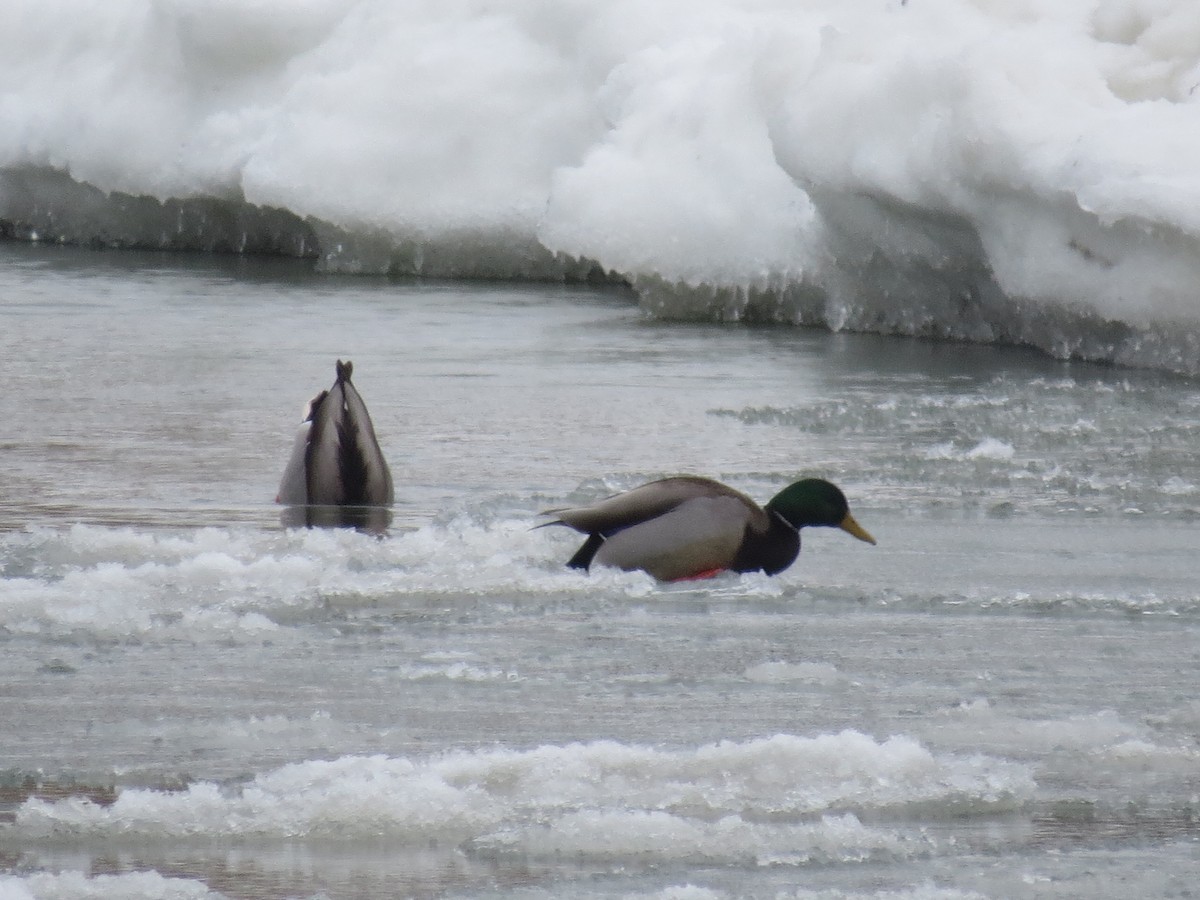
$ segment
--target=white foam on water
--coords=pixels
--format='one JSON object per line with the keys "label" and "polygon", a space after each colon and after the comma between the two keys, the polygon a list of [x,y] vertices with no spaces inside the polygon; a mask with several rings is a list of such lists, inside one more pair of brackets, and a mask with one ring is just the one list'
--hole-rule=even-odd
{"label": "white foam on water", "polygon": [[108,807],[79,797],[56,801],[29,798],[16,813],[15,834],[32,837],[56,834],[192,836],[249,835],[277,838],[316,836],[351,839],[381,834],[405,842],[467,844],[481,853],[583,854],[606,858],[644,856],[783,864],[927,852],[926,842],[862,824],[859,816],[937,808],[945,814],[1004,814],[1030,801],[1036,788],[1025,766],[982,756],[935,755],[910,738],[894,737],[879,741],[854,730],[808,738],[785,735],[744,742],[723,742],[678,751],[604,741],[518,750],[459,751],[423,759],[351,756],[286,765],[238,786],[198,782],[179,792],[125,788]]}
{"label": "white foam on water", "polygon": [[776,894],[777,900],[986,900],[987,895],[973,891],[939,887],[932,883],[925,883],[914,887],[895,890],[861,891],[835,889],[821,890],[801,890],[794,892]]}
{"label": "white foam on water", "polygon": [[138,872],[115,875],[103,875],[89,876],[79,872],[41,873],[28,876],[0,875],[0,900],[199,900],[203,898],[219,898],[225,895],[210,890],[200,881],[174,877],[165,877],[156,872]]}
{"label": "white foam on water", "polygon": [[[0,876],[0,899],[5,900],[147,900],[189,900],[220,897],[225,895],[211,891],[202,882],[181,878],[170,878],[151,872],[88,876],[77,872],[65,872],[58,874],[43,873],[29,876]],[[777,900],[984,900],[985,895],[970,891],[939,887],[931,883],[895,890],[860,891],[836,889],[776,892]],[[689,884],[674,885],[650,892],[625,892],[620,895],[627,900],[731,900],[734,895],[724,891]]]}
{"label": "white foam on water", "polygon": [[[527,520],[503,520],[483,524],[466,517],[378,538],[348,530],[267,531],[207,528],[181,533],[81,525],[63,529],[40,528],[0,535],[8,559],[0,599],[0,626],[14,634],[105,639],[147,638],[244,643],[288,639],[292,628],[328,622],[331,609],[346,613],[403,607],[441,597],[459,604],[479,600],[507,605],[559,598],[609,598],[636,602],[686,595],[698,589],[692,585],[661,585],[644,573],[602,569],[586,574],[564,568],[580,537],[565,530],[533,530]],[[478,680],[512,679],[515,673],[474,666],[469,659],[427,661],[409,668],[406,677]],[[702,586],[708,597],[779,597],[786,587],[764,576],[745,576]]]}
{"label": "white foam on water", "polygon": [[[912,586],[895,572],[895,559],[873,579],[868,566],[852,584],[813,562],[773,578],[757,573],[726,575],[700,582],[661,584],[644,573],[601,568],[585,573],[564,568],[581,538],[565,529],[530,529],[530,518],[483,522],[464,516],[379,538],[346,530],[263,531],[246,528],[204,528],[184,532],[78,525],[64,529],[40,528],[0,535],[4,556],[0,626],[12,635],[72,641],[179,640],[243,645],[304,639],[305,629],[337,627],[339,619],[395,615],[434,603],[458,606],[489,605],[500,611],[534,610],[541,604],[570,603],[582,609],[604,608],[606,615],[644,615],[646,605],[699,602],[725,604],[809,604],[823,598],[913,608],[966,606],[980,609],[1192,615],[1200,602],[1183,576],[1152,583],[1121,578],[1121,560],[1097,561],[1095,588],[1046,583],[1035,558],[1030,572],[999,580],[985,567],[967,580],[935,589],[917,572]],[[509,682],[521,678],[521,672],[480,663],[469,656],[409,660],[398,678]],[[796,660],[759,660],[742,672],[749,681],[832,683],[839,673]],[[979,465],[1005,465],[1006,449],[984,442],[984,452],[969,459],[957,449],[950,460]],[[847,549],[837,543],[816,545],[826,534],[809,538],[809,552],[823,556]],[[1134,535],[1153,548],[1159,532]],[[1163,564],[1178,568],[1184,562],[1167,555]]]}
{"label": "white foam on water", "polygon": [[1189,496],[1200,493],[1200,487],[1193,483],[1179,476],[1171,476],[1164,481],[1160,486],[1160,490],[1167,495],[1178,496]]}
{"label": "white foam on water", "polygon": [[726,896],[724,893],[700,887],[690,884],[684,885],[674,885],[661,890],[642,894],[626,894],[627,900],[680,900],[721,900]]}
{"label": "white foam on water", "polygon": [[[939,887],[931,883],[925,883],[908,888],[861,891],[834,888],[821,890],[802,889],[791,891],[777,891],[773,896],[778,900],[986,900],[985,895],[970,891]],[[623,895],[626,900],[731,900],[738,894],[686,884],[673,886],[654,892]]]}
{"label": "white foam on water", "polygon": [[961,448],[953,442],[942,443],[929,447],[924,454],[926,458],[932,460],[1012,460],[1016,452],[1013,445],[993,437],[985,437],[969,448]]}
{"label": "white foam on water", "polygon": [[1165,746],[1146,739],[1129,739],[1106,748],[1099,754],[1105,763],[1117,771],[1143,772],[1153,770],[1157,773],[1173,773],[1182,778],[1190,778],[1200,767],[1200,750],[1184,746]]}
{"label": "white foam on water", "polygon": [[965,453],[968,459],[977,459],[981,458],[1003,460],[1008,460],[1013,458],[1015,454],[1015,449],[1013,445],[995,438],[987,437]]}
{"label": "white foam on water", "polygon": [[[1053,719],[1028,719],[1006,709],[997,709],[988,700],[970,701],[946,712],[941,723],[935,723],[925,735],[964,741],[1012,759],[1056,758],[1066,768],[1079,767],[1133,785],[1137,772],[1154,773],[1156,778],[1178,773],[1181,785],[1194,774],[1200,761],[1200,752],[1188,743],[1165,742],[1154,724],[1129,723],[1110,710]],[[1188,708],[1173,712],[1176,718],[1188,715]]]}
{"label": "white foam on water", "polygon": [[973,743],[980,743],[1014,756],[1043,754],[1068,749],[1077,753],[1107,752],[1112,747],[1136,740],[1145,734],[1143,729],[1123,721],[1112,711],[1084,714],[1053,720],[1032,720],[1023,718],[1009,710],[996,708],[988,700],[980,699],[965,703],[945,714],[943,723],[937,726],[961,737],[970,736]]}
{"label": "white foam on water", "polygon": [[441,679],[456,681],[483,683],[492,682],[512,682],[521,680],[520,673],[493,667],[484,668],[461,661],[440,665],[425,664],[402,666],[397,673],[399,678],[414,681]]}
{"label": "white foam on water", "polygon": [[758,683],[769,684],[806,683],[826,685],[837,683],[843,677],[832,664],[825,663],[803,662],[795,663],[778,660],[771,660],[750,666],[744,671],[744,676],[747,680]]}
{"label": "white foam on water", "polygon": [[107,639],[157,635],[167,638],[257,640],[276,633],[288,620],[306,620],[322,596],[340,591],[377,592],[386,574],[382,543],[348,532],[263,533],[217,529],[166,535],[141,530],[75,526],[64,531],[41,529],[4,537],[7,545],[25,561],[19,572],[12,565],[5,579],[5,595],[0,604],[0,624],[16,634],[86,634]]}
{"label": "white foam on water", "polygon": [[890,830],[866,827],[853,815],[825,816],[815,823],[778,825],[749,822],[734,814],[712,822],[689,820],[664,812],[652,811],[567,813],[551,824],[505,830],[474,843],[478,849],[494,853],[516,852],[536,858],[571,857],[605,861],[646,860],[694,864],[789,865],[862,861],[875,857],[904,858],[929,849],[924,841],[907,839]]}

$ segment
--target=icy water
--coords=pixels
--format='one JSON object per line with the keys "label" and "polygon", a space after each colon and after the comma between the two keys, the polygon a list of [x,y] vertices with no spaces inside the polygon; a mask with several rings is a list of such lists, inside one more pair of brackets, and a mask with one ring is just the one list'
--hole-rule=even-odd
{"label": "icy water", "polygon": [[[0,692],[0,898],[189,897],[855,898],[1192,897],[1200,839],[1200,384],[1160,373],[1055,362],[1026,351],[767,327],[662,324],[646,318],[621,290],[312,277],[301,263],[81,252],[12,245],[0,248]],[[764,500],[798,475],[825,475],[843,486],[876,548],[831,531],[806,532],[800,561],[780,577],[746,576],[664,587],[637,573],[565,571],[576,536],[533,526],[542,508],[585,500],[673,471],[715,475]],[[343,531],[284,531],[272,500],[304,401],[331,383],[336,358],[349,358],[397,483],[396,523],[384,539]]]}

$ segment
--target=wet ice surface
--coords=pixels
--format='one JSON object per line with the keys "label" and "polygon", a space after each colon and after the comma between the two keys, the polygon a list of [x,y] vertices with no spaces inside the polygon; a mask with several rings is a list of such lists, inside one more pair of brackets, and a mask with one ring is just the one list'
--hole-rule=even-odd
{"label": "wet ice surface", "polygon": [[[0,407],[8,479],[0,500],[0,684],[5,685],[0,774],[0,891],[17,896],[413,896],[898,897],[1182,896],[1192,883],[1200,786],[1196,568],[1200,394],[1193,382],[1133,371],[1063,365],[1021,352],[774,329],[663,325],[643,320],[621,293],[322,281],[242,263],[239,268],[17,249],[7,256]],[[786,573],[663,587],[636,573],[564,571],[578,538],[562,530],[529,530],[543,507],[590,498],[677,470],[716,475],[763,500],[799,474],[823,474],[842,484],[877,548],[829,531],[806,532],[801,561]],[[349,357],[399,486],[396,525],[384,540],[345,531],[282,531],[271,501],[302,403],[330,381],[335,357]]]}

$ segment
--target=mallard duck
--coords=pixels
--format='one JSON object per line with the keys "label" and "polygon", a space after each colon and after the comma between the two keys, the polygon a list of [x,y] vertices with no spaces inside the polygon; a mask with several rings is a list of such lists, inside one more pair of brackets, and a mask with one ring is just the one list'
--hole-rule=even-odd
{"label": "mallard duck", "polygon": [[390,506],[394,500],[391,473],[378,445],[369,411],[351,381],[353,362],[337,360],[335,385],[310,400],[283,475],[276,501],[291,507],[283,518],[286,525],[329,526],[349,526],[382,531],[390,522]]}
{"label": "mallard duck", "polygon": [[586,571],[593,563],[629,570],[643,570],[661,581],[705,578],[723,571],[779,573],[791,565],[800,553],[800,529],[807,526],[835,526],[870,544],[877,542],[850,514],[845,496],[833,483],[812,477],[791,484],[762,507],[746,495],[716,480],[692,476],[676,476],[653,481],[590,506],[549,510],[543,514],[557,517],[545,525],[564,525],[589,536],[566,565]]}

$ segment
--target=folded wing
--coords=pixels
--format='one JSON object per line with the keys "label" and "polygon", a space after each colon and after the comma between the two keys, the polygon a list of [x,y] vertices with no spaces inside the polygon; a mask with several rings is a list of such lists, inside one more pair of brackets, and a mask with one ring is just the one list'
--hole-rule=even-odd
{"label": "folded wing", "polygon": [[719,482],[705,478],[690,476],[676,476],[650,482],[634,489],[610,497],[590,506],[549,510],[545,514],[557,516],[551,524],[563,524],[583,533],[610,536],[622,530],[663,515],[689,500],[708,497],[732,497],[745,507],[754,527],[765,530],[767,523],[766,514],[751,498]]}

